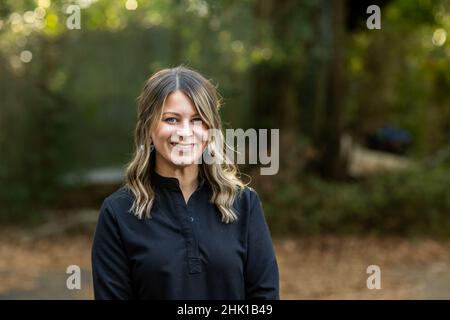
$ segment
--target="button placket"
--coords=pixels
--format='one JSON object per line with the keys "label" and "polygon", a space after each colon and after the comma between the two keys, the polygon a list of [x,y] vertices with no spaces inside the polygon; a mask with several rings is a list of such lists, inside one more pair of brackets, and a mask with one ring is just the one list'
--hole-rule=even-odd
{"label": "button placket", "polygon": [[154,184],[159,188],[163,188],[169,190],[173,199],[173,203],[177,211],[179,210],[181,214],[176,214],[177,219],[181,225],[181,233],[186,243],[187,259],[190,274],[193,274],[202,272],[202,266],[200,258],[198,241],[193,224],[195,220],[191,210],[193,201],[203,187],[205,180],[202,176],[198,187],[191,196],[187,204],[185,201],[180,186],[179,182],[176,178],[170,177],[164,177],[158,174],[153,167],[152,172],[152,179],[154,180]]}
{"label": "button placket", "polygon": [[202,270],[201,265],[201,261],[199,256],[199,252],[198,243],[192,224],[194,220],[190,210],[189,205],[184,202],[184,199],[180,191],[178,205],[182,209],[184,213],[181,219],[182,227],[182,232],[185,238],[186,243],[187,255],[189,269],[189,273],[192,274],[200,273]]}

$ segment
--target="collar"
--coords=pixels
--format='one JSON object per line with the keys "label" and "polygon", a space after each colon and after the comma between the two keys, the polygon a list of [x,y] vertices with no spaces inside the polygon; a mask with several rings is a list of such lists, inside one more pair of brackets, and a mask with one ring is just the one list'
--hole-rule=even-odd
{"label": "collar", "polygon": [[[173,177],[167,177],[159,175],[154,169],[154,166],[152,166],[151,173],[151,183],[156,186],[162,188],[166,188],[171,190],[178,191],[181,189],[179,184],[179,180],[177,178]],[[202,188],[205,183],[206,180],[203,173],[202,174],[202,170],[199,170],[198,179],[198,185],[196,190],[198,190]]]}

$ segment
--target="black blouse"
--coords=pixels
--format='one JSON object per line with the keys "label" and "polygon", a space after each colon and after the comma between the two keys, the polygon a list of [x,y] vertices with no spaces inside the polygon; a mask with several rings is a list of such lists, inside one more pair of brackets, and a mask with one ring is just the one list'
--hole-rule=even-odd
{"label": "black blouse", "polygon": [[152,182],[155,188],[156,197],[151,212],[152,217],[140,220],[128,211],[132,206],[133,196],[130,191],[122,187],[105,199],[101,207],[92,248],[92,267],[95,299],[237,299],[279,299],[279,278],[278,267],[269,231],[258,195],[253,189],[246,187],[235,201],[234,206],[238,221],[227,224],[221,222],[221,215],[217,207],[209,202],[212,194],[211,185],[199,174],[199,186],[186,203],[176,178],[160,176],[152,169]]}

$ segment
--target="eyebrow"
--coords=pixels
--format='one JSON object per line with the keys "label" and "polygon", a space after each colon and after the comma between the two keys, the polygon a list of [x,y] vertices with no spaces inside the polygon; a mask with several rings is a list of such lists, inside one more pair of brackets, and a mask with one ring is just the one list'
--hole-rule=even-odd
{"label": "eyebrow", "polygon": [[[164,112],[163,115],[168,114],[174,114],[180,116],[181,114],[174,112]],[[197,116],[199,116],[199,114],[197,113],[193,115],[192,116],[192,117]]]}

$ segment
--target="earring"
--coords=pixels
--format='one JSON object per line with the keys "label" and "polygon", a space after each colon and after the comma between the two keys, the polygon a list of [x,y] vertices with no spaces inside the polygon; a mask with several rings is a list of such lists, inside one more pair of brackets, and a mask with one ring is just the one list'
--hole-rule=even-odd
{"label": "earring", "polygon": [[214,152],[210,146],[208,146],[208,150],[211,152],[209,152],[211,156],[211,157],[215,157],[215,153]]}
{"label": "earring", "polygon": [[[150,143],[149,149],[150,154],[154,149],[154,147],[153,143],[151,145]],[[140,146],[140,150],[143,151],[144,151],[144,144],[141,144]]]}

